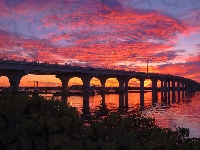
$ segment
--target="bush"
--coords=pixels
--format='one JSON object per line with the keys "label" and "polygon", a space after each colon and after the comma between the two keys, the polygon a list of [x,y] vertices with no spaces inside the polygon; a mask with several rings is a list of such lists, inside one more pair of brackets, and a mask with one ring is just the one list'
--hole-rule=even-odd
{"label": "bush", "polygon": [[51,99],[47,101],[45,98],[38,96],[29,97],[28,95],[14,94],[9,94],[5,95],[0,95],[0,121],[2,122],[0,125],[0,149],[75,149],[141,149],[155,149],[153,150],[161,149],[200,149],[200,141],[196,138],[187,138],[189,134],[189,130],[184,128],[177,128],[176,132],[166,128],[162,128],[156,125],[154,119],[145,117],[139,113],[133,113],[123,117],[117,113],[111,112],[105,119],[90,118],[89,122],[90,126],[85,126],[78,113],[77,109],[65,104],[60,100]]}

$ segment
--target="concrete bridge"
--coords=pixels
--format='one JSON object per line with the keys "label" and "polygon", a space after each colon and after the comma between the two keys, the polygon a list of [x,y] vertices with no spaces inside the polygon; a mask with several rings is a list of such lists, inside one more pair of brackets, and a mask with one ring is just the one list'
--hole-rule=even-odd
{"label": "concrete bridge", "polygon": [[119,83],[119,93],[126,97],[124,101],[120,101],[119,104],[121,106],[128,106],[128,100],[127,96],[128,90],[128,83],[131,78],[137,78],[140,82],[140,105],[144,107],[144,83],[145,79],[150,79],[152,82],[152,100],[156,102],[157,100],[157,94],[158,90],[157,83],[159,79],[161,82],[161,90],[164,97],[170,97],[170,90],[172,93],[172,97],[174,97],[177,90],[180,95],[180,91],[195,91],[200,89],[200,84],[193,80],[186,78],[173,75],[153,73],[137,72],[133,71],[117,70],[105,68],[97,68],[76,66],[72,66],[68,64],[62,65],[56,64],[58,63],[52,64],[47,63],[49,62],[41,63],[37,61],[29,62],[24,61],[8,60],[0,60],[0,76],[7,76],[9,80],[10,84],[10,90],[16,90],[19,88],[19,84],[22,77],[29,74],[42,75],[54,75],[61,80],[62,84],[62,91],[63,97],[67,96],[68,87],[68,83],[70,79],[74,77],[78,77],[82,79],[83,85],[83,89],[84,95],[89,95],[90,80],[94,77],[99,79],[101,83],[102,92],[105,91],[105,83],[108,78],[116,78]]}

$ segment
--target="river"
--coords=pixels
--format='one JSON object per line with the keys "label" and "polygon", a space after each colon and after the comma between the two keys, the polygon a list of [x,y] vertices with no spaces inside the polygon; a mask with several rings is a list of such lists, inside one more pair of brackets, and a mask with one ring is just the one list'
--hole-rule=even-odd
{"label": "river", "polygon": [[[162,93],[158,92],[158,102],[156,106],[152,106],[152,92],[148,92],[144,94],[144,102],[145,108],[142,112],[147,116],[152,117],[156,119],[156,124],[157,124],[162,127],[170,128],[174,129],[178,127],[190,128],[189,129],[189,133],[190,131],[189,137],[193,137],[200,138],[200,92],[196,92],[192,97],[183,97],[181,96],[179,102],[177,97],[176,95],[175,102],[165,105],[162,104],[161,98],[161,94]],[[109,95],[105,95],[105,100],[106,108],[110,110],[117,110],[119,107],[119,94],[107,94]],[[128,93],[128,111],[134,110],[140,107],[140,93]],[[102,102],[102,98],[101,95],[96,95],[94,96],[90,96],[89,99],[89,106],[90,112],[94,114],[95,113],[99,110]],[[79,96],[71,96],[67,98],[67,100],[70,105],[77,108],[80,114],[82,113],[83,105],[83,97]],[[46,97],[47,98],[51,98],[52,96],[51,95],[43,94],[42,96]]]}

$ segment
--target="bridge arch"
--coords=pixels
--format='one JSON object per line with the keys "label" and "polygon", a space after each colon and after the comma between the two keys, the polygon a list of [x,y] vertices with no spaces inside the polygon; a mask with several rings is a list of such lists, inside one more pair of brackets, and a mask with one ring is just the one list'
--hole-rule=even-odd
{"label": "bridge arch", "polygon": [[106,87],[119,87],[119,80],[117,78],[113,77],[108,77],[106,80]]}
{"label": "bridge arch", "polygon": [[[2,84],[8,85],[6,84],[9,83],[9,91],[15,90],[19,90],[19,86],[21,79],[24,75],[23,76],[23,72],[19,71],[8,71],[6,72],[5,70],[5,74],[6,75],[2,76],[5,80],[1,81],[5,83]],[[8,82],[4,82],[6,81],[8,80]]]}
{"label": "bridge arch", "polygon": [[9,80],[7,76],[0,76],[1,90],[7,92],[9,91],[9,87],[10,85]]}
{"label": "bridge arch", "polygon": [[72,77],[71,77],[68,82],[67,84],[68,88],[68,90],[73,90],[78,91],[82,90],[80,88],[81,85],[83,85],[82,79],[80,77],[76,76]]}
{"label": "bridge arch", "polygon": [[128,87],[129,85],[130,89],[134,89],[136,87],[140,88],[138,87],[140,87],[140,83],[139,79],[135,78],[137,77],[133,77],[129,79],[128,82]]}
{"label": "bridge arch", "polygon": [[[103,78],[96,76],[98,77],[94,76],[95,77],[89,76],[83,76],[79,75],[81,76],[67,76],[57,77],[61,80],[62,84],[65,84],[65,90],[66,90],[70,89],[68,88],[74,85],[80,86],[84,86],[84,81],[85,82],[88,82],[86,83],[85,83],[86,85],[91,87],[92,86],[103,86],[103,84],[104,84],[105,87],[105,84],[101,81],[102,79]],[[104,79],[106,83],[108,79],[109,81],[109,78],[105,78],[106,79]],[[106,84],[108,87],[109,85],[109,83]],[[114,83],[116,82],[110,81]]]}
{"label": "bridge arch", "polygon": [[92,79],[90,81],[90,85],[93,86],[102,86],[100,79],[97,77],[92,77]]}
{"label": "bridge arch", "polygon": [[27,74],[29,75],[25,75],[21,78],[20,82],[19,86],[20,84],[20,87],[34,87],[35,84],[35,88],[37,86],[36,82],[38,82],[38,87],[56,87],[61,86],[60,81],[59,79],[54,76],[56,75],[41,75]]}
{"label": "bridge arch", "polygon": [[9,80],[7,76],[0,76],[0,79],[1,87],[9,87],[10,85]]}

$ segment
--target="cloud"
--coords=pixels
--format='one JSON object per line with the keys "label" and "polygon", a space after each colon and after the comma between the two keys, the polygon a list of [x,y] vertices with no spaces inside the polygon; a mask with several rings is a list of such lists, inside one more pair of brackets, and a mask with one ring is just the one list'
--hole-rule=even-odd
{"label": "cloud", "polygon": [[184,53],[186,51],[184,50],[168,50],[170,51],[165,51],[156,53],[154,54],[153,61],[158,62],[169,62],[176,59],[180,54],[180,53]]}
{"label": "cloud", "polygon": [[[137,56],[144,55],[143,51],[147,52],[147,56],[142,56],[148,58],[148,53],[156,53],[160,51],[159,49],[166,50],[173,47],[171,44],[167,45],[171,39],[175,38],[177,33],[182,33],[187,27],[178,20],[169,15],[161,13],[157,11],[151,11],[127,8],[121,4],[113,1],[102,2],[104,7],[96,1],[88,1],[83,4],[81,8],[76,4],[71,2],[68,3],[69,8],[72,12],[61,10],[59,11],[55,10],[56,14],[51,13],[41,19],[44,23],[44,26],[52,27],[57,26],[60,32],[51,33],[47,38],[54,43],[63,43],[62,47],[58,47],[57,51],[60,55],[72,57],[81,61],[96,62],[96,64],[110,62],[110,64],[126,59],[134,61],[133,56],[137,59]],[[147,42],[151,39],[163,41],[163,43],[157,43]],[[114,7],[123,7],[123,12],[116,12]],[[72,6],[77,7],[76,12],[73,11]]]}
{"label": "cloud", "polygon": [[195,44],[195,45],[199,50],[200,48],[200,44]]}
{"label": "cloud", "polygon": [[199,24],[200,18],[200,5],[194,8],[189,9],[187,12],[183,12],[179,17],[182,22],[188,26],[187,34],[196,33],[200,31],[200,22]]}
{"label": "cloud", "polygon": [[[140,61],[140,65],[145,63],[149,59],[157,65],[163,62],[167,62],[174,61],[178,58],[183,57],[186,51],[183,49],[176,49],[178,39],[177,35],[185,37],[185,33],[200,29],[198,21],[189,21],[191,16],[194,19],[198,20],[199,9],[190,9],[188,14],[182,14],[180,18],[176,18],[168,13],[162,11],[149,9],[147,10],[135,8],[136,7],[125,5],[125,1],[109,0],[89,0],[85,1],[79,0],[63,0],[59,1],[55,0],[50,1],[28,0],[17,0],[19,1],[10,0],[5,3],[0,2],[1,15],[0,20],[0,57],[7,57],[12,58],[17,57],[21,57],[29,59],[53,62],[56,61],[60,63],[70,62],[70,59],[75,60],[77,64],[88,64],[92,66],[103,66],[119,68],[132,69],[132,64],[137,65],[137,62]],[[199,56],[190,56],[185,60],[188,62],[199,60]],[[154,66],[149,68],[155,71],[161,70],[165,72],[161,66]],[[135,68],[138,71],[146,71],[146,65]],[[149,1],[138,1],[134,4],[140,4],[145,3],[150,4]],[[121,62],[132,62],[122,65],[117,65]],[[199,43],[195,47],[200,48]],[[175,73],[177,68],[172,69]],[[26,25],[21,23],[26,21]],[[22,27],[24,31],[22,35]]]}

